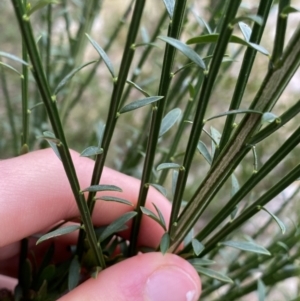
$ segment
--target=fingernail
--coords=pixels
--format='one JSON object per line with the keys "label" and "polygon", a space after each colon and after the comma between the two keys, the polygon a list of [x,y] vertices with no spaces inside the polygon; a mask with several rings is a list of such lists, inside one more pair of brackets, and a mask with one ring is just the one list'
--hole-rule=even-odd
{"label": "fingernail", "polygon": [[196,301],[198,296],[197,295],[197,288],[196,284],[192,278],[185,271],[178,267],[174,266],[164,266],[151,274],[147,281],[145,291],[146,301],[164,301],[168,300],[177,301]]}

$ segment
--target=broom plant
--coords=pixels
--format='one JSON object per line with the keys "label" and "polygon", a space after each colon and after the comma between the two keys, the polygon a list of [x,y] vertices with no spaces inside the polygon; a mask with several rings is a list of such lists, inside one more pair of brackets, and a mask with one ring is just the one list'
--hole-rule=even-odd
{"label": "broom plant", "polygon": [[[53,251],[50,247],[38,272],[30,270],[30,263],[25,256],[21,257],[19,283],[14,293],[14,300],[28,300],[24,297],[30,295],[30,300],[53,300],[79,284],[85,271],[92,277],[96,277],[103,269],[138,253],[155,251],[175,253],[189,261],[201,276],[203,284],[202,300],[241,300],[251,293],[257,294],[258,300],[275,300],[272,296],[280,294],[288,301],[299,296],[299,278],[298,293],[279,292],[278,283],[300,275],[299,260],[300,251],[299,210],[297,181],[300,175],[300,168],[296,149],[300,141],[300,129],[297,120],[300,109],[300,101],[289,85],[300,65],[300,41],[299,8],[290,1],[257,0],[248,5],[239,0],[213,1],[203,4],[196,1],[177,0],[151,1],[125,1],[115,12],[106,7],[106,1],[97,0],[87,1],[45,1],[11,0],[21,39],[12,39],[16,49],[14,53],[5,50],[4,42],[0,48],[0,64],[3,105],[7,111],[4,123],[9,131],[2,127],[1,158],[22,155],[39,148],[51,147],[63,166],[80,213],[81,224],[69,226],[64,221],[38,239],[38,243],[79,230],[78,243],[72,247],[73,258],[56,266],[55,277],[48,277]],[[105,165],[141,179],[137,206],[106,227],[94,228],[91,217],[96,202],[118,202],[126,206],[133,205],[122,197],[122,190],[114,185],[98,185]],[[162,227],[165,233],[156,249],[137,245],[142,218],[146,216],[154,220]],[[70,152],[70,147],[95,161],[89,187],[80,187]],[[158,206],[154,212],[145,207],[148,192],[152,185],[172,203],[169,225]],[[127,243],[119,236],[130,220],[132,224],[130,239]],[[15,101],[10,95],[12,87],[20,90],[20,114]],[[105,14],[120,15],[120,20],[101,21]],[[104,196],[107,191],[119,191],[120,197]],[[27,253],[27,238],[22,243],[22,255]],[[270,26],[275,27],[275,37],[270,37]],[[94,117],[86,121],[90,108]],[[275,13],[277,17],[271,26],[270,19]],[[27,278],[33,279],[29,284],[21,280]],[[102,192],[103,196],[97,199],[97,192]],[[290,19],[296,21],[296,26],[291,25]],[[56,30],[63,23],[63,30]]]}

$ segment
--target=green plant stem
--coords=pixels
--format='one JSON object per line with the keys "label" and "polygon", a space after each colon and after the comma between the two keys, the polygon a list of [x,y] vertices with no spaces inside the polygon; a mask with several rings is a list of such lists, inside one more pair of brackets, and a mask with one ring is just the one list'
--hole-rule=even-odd
{"label": "green plant stem", "polygon": [[[223,150],[208,174],[195,193],[192,199],[185,208],[180,216],[175,234],[172,238],[170,251],[176,250],[179,244],[184,238],[193,226],[202,213],[202,206],[205,206],[207,201],[212,193],[214,193],[215,189],[219,189],[219,184],[222,178],[226,177],[231,170],[230,166],[236,165],[238,156],[248,144],[248,142],[260,125],[260,115],[256,114],[247,114],[243,119],[230,141]],[[268,111],[278,99],[291,78],[298,68],[300,64],[300,26],[295,32],[290,41],[283,55],[280,65],[274,67],[269,70],[262,85],[250,107],[252,109],[264,112]]]}
{"label": "green plant stem", "polygon": [[[171,80],[171,76],[170,76],[176,50],[173,46],[167,44],[165,50],[162,70],[158,93],[159,96],[164,96],[164,98],[159,101],[157,105],[153,110],[148,141],[146,149],[146,155],[144,163],[139,195],[136,209],[138,214],[134,219],[130,240],[129,255],[133,256],[137,252],[136,248],[139,231],[143,213],[141,212],[140,207],[145,205],[146,199],[148,192],[151,175],[155,156],[155,152],[159,136],[160,127],[166,105],[168,92]],[[174,12],[169,29],[168,36],[177,39],[180,34],[186,6],[186,0],[177,0],[175,3]]]}
{"label": "green plant stem", "polygon": [[50,3],[47,7],[47,32],[46,51],[46,66],[45,68],[46,72],[46,76],[49,83],[50,81],[50,75],[51,67],[50,63],[51,57],[51,45],[52,27],[52,6]]}
{"label": "green plant stem", "polygon": [[280,60],[283,52],[287,23],[287,15],[282,14],[283,9],[288,6],[290,5],[290,0],[280,0],[279,3],[278,7],[278,11],[276,27],[276,32],[274,41],[274,45],[273,52],[271,58],[271,63],[276,64],[277,61]]}
{"label": "green plant stem", "polygon": [[[239,74],[232,99],[228,110],[235,110],[240,107],[241,101],[245,91],[257,52],[254,48],[248,47],[245,53],[242,65]],[[273,0],[267,0],[265,1],[261,1],[257,12],[257,15],[262,17],[263,23],[262,25],[255,23],[254,24],[250,40],[251,43],[259,44],[265,28],[266,22],[268,18],[269,13]],[[232,134],[233,130],[233,125],[236,115],[228,115],[225,123],[219,146],[219,149],[214,158],[217,158],[218,152],[222,150]]]}
{"label": "green plant stem", "polygon": [[[210,233],[228,217],[235,207],[255,186],[262,181],[262,179],[274,169],[300,142],[300,127],[299,127],[271,157],[262,167],[258,172],[253,174],[245,183],[240,189],[231,199],[221,211],[217,214],[214,217],[208,224],[208,225],[201,230],[202,231],[195,236],[200,241],[204,240]],[[191,245],[187,245],[182,252],[187,252],[191,249]]]}
{"label": "green plant stem", "polygon": [[[134,45],[138,31],[141,18],[146,0],[136,1],[135,5],[134,10],[127,37],[127,39],[123,54],[123,56],[117,81],[114,86],[110,104],[108,116],[102,143],[103,153],[97,156],[95,164],[91,181],[91,185],[98,184],[102,173],[105,161],[108,151],[117,120],[117,114],[121,98],[131,64],[134,54]],[[87,204],[91,213],[92,213],[95,204],[94,199],[95,193],[90,192],[87,200]],[[79,250],[79,259],[82,254],[82,248],[84,235],[81,231],[81,235],[79,237],[77,246]]]}
{"label": "green plant stem", "polygon": [[[181,181],[177,182],[173,204],[181,203],[188,175],[191,165],[204,124],[204,117],[209,100],[211,95],[212,89],[218,73],[228,43],[233,30],[233,27],[229,24],[235,17],[241,1],[236,1],[231,5],[229,0],[227,3],[227,9],[224,18],[223,24],[215,50],[208,75],[205,76],[201,91],[198,104],[195,115],[195,119],[193,123],[183,163],[185,173]],[[173,251],[176,249],[182,240],[175,239],[175,233],[177,229],[181,232],[181,228],[177,228],[177,223],[174,216],[170,221],[169,229],[171,236],[172,243],[178,244]],[[191,227],[190,228],[185,234],[185,235],[190,231]],[[183,239],[182,235],[181,239]]]}
{"label": "green plant stem", "polygon": [[97,245],[97,241],[93,226],[87,205],[85,201],[84,195],[80,193],[80,187],[76,173],[67,144],[59,116],[55,100],[53,100],[50,90],[42,65],[33,34],[29,17],[26,14],[21,0],[12,0],[12,2],[22,34],[32,65],[32,72],[37,84],[42,99],[44,103],[55,135],[60,141],[57,147],[60,154],[65,171],[67,176],[81,216],[89,243],[99,266],[105,269],[105,262],[101,248]]}

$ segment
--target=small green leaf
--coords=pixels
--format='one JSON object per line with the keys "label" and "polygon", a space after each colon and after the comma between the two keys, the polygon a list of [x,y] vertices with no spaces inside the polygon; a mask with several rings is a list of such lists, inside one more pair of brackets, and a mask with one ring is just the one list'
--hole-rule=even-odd
{"label": "small green leaf", "polygon": [[300,9],[290,6],[286,6],[282,11],[281,13],[282,15],[286,15],[292,13],[296,13],[300,12]]}
{"label": "small green leaf", "polygon": [[83,192],[92,192],[107,191],[111,191],[122,192],[122,189],[114,185],[92,185],[80,191]]}
{"label": "small green leaf", "polygon": [[163,227],[166,231],[166,225],[164,217],[162,213],[159,208],[154,204],[156,203],[152,203],[155,208],[155,209],[158,214],[158,216],[162,225],[163,225]]}
{"label": "small green leaf", "polygon": [[198,23],[201,27],[204,27],[209,34],[212,33],[212,30],[209,25],[204,19],[197,15],[195,11],[193,9],[192,12]]}
{"label": "small green leaf", "polygon": [[196,238],[192,239],[192,244],[193,250],[196,256],[199,256],[204,249],[206,247],[203,244],[196,239],[194,239]]}
{"label": "small green leaf", "polygon": [[285,234],[286,230],[286,228],[283,222],[276,216],[264,207],[262,207],[262,210],[266,211],[269,215],[273,218],[280,228],[282,232],[282,234]]}
{"label": "small green leaf", "polygon": [[261,279],[259,279],[257,280],[257,284],[258,300],[261,301],[265,301],[266,291],[265,285],[264,284]]}
{"label": "small green leaf", "polygon": [[133,205],[130,201],[120,198],[112,196],[103,196],[101,197],[93,199],[96,200],[111,201],[116,202],[124,204],[131,206],[133,206]]}
{"label": "small green leaf", "polygon": [[44,235],[37,240],[36,245],[42,242],[51,238],[63,235],[68,234],[80,229],[82,227],[79,225],[71,225],[73,226],[68,226],[61,228],[57,229],[54,231],[48,233]]}
{"label": "small green leaf", "polygon": [[206,69],[206,66],[204,62],[200,56],[191,48],[184,43],[176,39],[168,37],[162,36],[157,37],[161,40],[166,42],[174,47],[181,52],[188,58],[192,61],[198,66],[203,69]]}
{"label": "small green leaf", "polygon": [[179,173],[178,170],[174,169],[172,175],[172,193],[174,197],[175,193],[178,177]]}
{"label": "small green leaf", "polygon": [[199,141],[197,147],[197,148],[200,153],[211,166],[212,160],[211,156],[205,144],[201,141]]}
{"label": "small green leaf", "polygon": [[38,10],[39,10],[46,6],[50,4],[58,4],[61,2],[54,0],[42,0],[40,1],[39,1],[34,5],[31,7],[29,11],[27,11],[27,15],[29,16]]}
{"label": "small green leaf", "polygon": [[252,242],[232,241],[227,241],[225,242],[221,242],[220,245],[228,246],[231,247],[245,251],[251,252],[259,254],[267,255],[271,255],[271,254],[268,250],[263,247]]}
{"label": "small green leaf", "polygon": [[231,22],[232,25],[240,22],[241,21],[245,20],[248,21],[252,21],[258,24],[258,25],[262,25],[263,23],[263,18],[261,16],[255,15],[245,15],[247,16],[243,16],[236,18],[232,21]]}
{"label": "small green leaf", "polygon": [[176,163],[163,163],[159,165],[156,169],[158,171],[165,169],[177,169],[181,168],[181,165],[180,165]]}
{"label": "small green leaf", "polygon": [[83,64],[75,69],[73,70],[62,79],[57,86],[54,91],[54,95],[56,95],[67,82],[78,72],[85,67],[96,62],[97,61],[90,61],[90,62]]}
{"label": "small green leaf", "polygon": [[125,81],[130,85],[132,86],[139,91],[146,97],[150,97],[150,95],[139,86],[135,83],[129,80]]}
{"label": "small green leaf", "polygon": [[137,212],[133,211],[126,213],[117,219],[108,226],[105,229],[100,236],[100,242],[104,241],[107,238],[113,234],[118,232],[122,231],[127,228],[127,227],[126,223],[135,216],[136,216]]}
{"label": "small green leaf", "polygon": [[91,146],[89,147],[82,151],[83,152],[79,155],[82,157],[90,157],[96,155],[102,154],[103,153],[103,149],[95,146]]}
{"label": "small green leaf", "polygon": [[158,101],[164,97],[162,96],[151,96],[153,97],[149,97],[135,101],[126,105],[122,108],[121,108],[119,112],[120,114],[125,113],[130,111],[135,110],[139,108],[147,105]]}
{"label": "small green leaf", "polygon": [[231,197],[232,197],[237,193],[240,188],[239,183],[235,175],[233,173],[231,176],[231,183],[232,187],[231,192]]}
{"label": "small green leaf", "polygon": [[61,160],[61,157],[59,151],[57,147],[57,145],[61,143],[59,139],[57,139],[53,133],[49,131],[44,131],[42,136],[36,137],[38,138],[42,138],[46,140],[58,158]]}
{"label": "small green leaf", "polygon": [[167,114],[163,119],[160,127],[159,136],[160,137],[165,134],[168,130],[170,130],[180,117],[181,115],[181,109],[177,108],[176,108],[167,113]]}
{"label": "small green leaf", "polygon": [[244,114],[258,114],[263,115],[263,113],[259,111],[255,110],[247,109],[239,109],[237,110],[233,110],[227,111],[223,113],[216,115],[206,119],[206,121],[208,121],[221,117],[229,115]]}
{"label": "small green leaf", "polygon": [[214,279],[216,279],[222,282],[229,283],[233,283],[232,279],[231,279],[227,276],[223,274],[210,269],[205,268],[199,265],[194,266],[198,273]]}
{"label": "small green leaf", "polygon": [[271,123],[275,121],[275,120],[279,117],[274,114],[270,112],[265,112],[267,113],[263,113],[261,120],[261,122],[262,124],[267,123]]}
{"label": "small green leaf", "polygon": [[21,78],[22,74],[20,72],[13,67],[5,63],[0,61],[0,65],[8,69],[9,70],[14,71],[12,72],[17,73]]}
{"label": "small green leaf", "polygon": [[248,42],[249,42],[251,35],[252,31],[250,27],[245,23],[241,22],[238,23],[241,31],[243,35],[245,40]]}
{"label": "small green leaf", "polygon": [[167,196],[167,190],[162,186],[158,184],[153,183],[149,183],[149,185],[153,186],[155,189],[159,191],[162,195]]}
{"label": "small green leaf", "polygon": [[214,127],[210,127],[210,134],[212,139],[211,148],[211,155],[213,159],[215,152],[216,149],[219,145],[221,137],[221,133],[216,129]]}
{"label": "small green leaf", "polygon": [[68,290],[70,291],[75,288],[78,284],[80,279],[80,264],[77,256],[74,256],[74,257],[71,262],[69,269],[68,278]]}
{"label": "small green leaf", "polygon": [[169,233],[166,232],[162,237],[160,243],[160,252],[161,250],[162,254],[165,254],[166,253],[169,247],[170,243],[170,238]]}
{"label": "small green leaf", "polygon": [[97,137],[98,141],[98,147],[101,148],[102,142],[103,137],[105,129],[105,125],[104,123],[100,121],[97,125],[95,130],[96,132]]}
{"label": "small green leaf", "polygon": [[238,211],[238,206],[235,206],[230,215],[232,221],[234,219]]}
{"label": "small green leaf", "polygon": [[9,59],[13,60],[24,65],[29,66],[29,63],[16,56],[6,52],[0,51],[0,55],[1,57],[5,57]]}
{"label": "small green leaf", "polygon": [[112,78],[113,78],[117,77],[115,75],[113,66],[109,58],[103,49],[99,46],[97,42],[91,38],[88,34],[86,34],[87,38],[88,38],[92,45],[98,53],[99,55],[103,60],[108,69],[111,74]]}
{"label": "small green leaf", "polygon": [[162,222],[152,211],[145,207],[141,206],[140,208],[143,214],[144,214],[149,217],[155,221],[166,231],[166,227],[164,223],[162,223]]}
{"label": "small green leaf", "polygon": [[173,15],[175,3],[175,0],[163,0],[164,3],[167,11],[170,18],[171,19],[173,19]]}
{"label": "small green leaf", "polygon": [[193,266],[198,266],[211,265],[216,263],[215,261],[204,258],[193,258],[188,260]]}
{"label": "small green leaf", "polygon": [[[234,43],[236,43],[244,46],[248,46],[252,48],[265,55],[269,56],[269,54],[267,50],[263,47],[257,44],[249,42],[237,36],[233,35],[230,38],[229,42]],[[189,39],[187,42],[187,44],[200,44],[215,43],[218,41],[219,35],[220,34],[215,33],[214,34],[204,35],[203,35]]]}

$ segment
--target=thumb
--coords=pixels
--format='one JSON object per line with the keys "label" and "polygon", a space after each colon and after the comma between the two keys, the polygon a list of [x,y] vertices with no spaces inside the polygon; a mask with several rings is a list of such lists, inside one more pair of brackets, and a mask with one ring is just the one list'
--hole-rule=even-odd
{"label": "thumb", "polygon": [[201,290],[201,285],[199,277],[197,273],[191,265],[185,260],[173,254],[149,253],[145,254],[141,254],[123,261],[101,272],[96,279],[90,279],[85,282],[60,299],[58,301],[99,301],[114,300],[123,301],[127,300],[134,301],[164,301],[168,300],[177,301],[194,301],[198,300]]}

